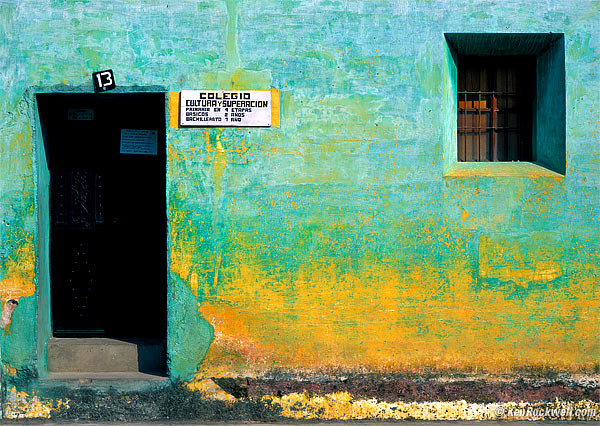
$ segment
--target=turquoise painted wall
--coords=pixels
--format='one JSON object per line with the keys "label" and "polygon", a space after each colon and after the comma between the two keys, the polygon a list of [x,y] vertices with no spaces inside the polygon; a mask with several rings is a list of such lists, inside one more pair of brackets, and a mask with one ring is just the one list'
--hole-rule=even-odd
{"label": "turquoise painted wall", "polygon": [[[169,346],[171,376],[261,374],[274,368],[297,370],[407,370],[425,367],[456,370],[518,371],[523,368],[547,368],[570,371],[593,371],[600,355],[597,337],[599,314],[599,117],[599,3],[591,1],[313,1],[58,1],[7,0],[0,3],[0,296],[21,298],[12,324],[2,337],[2,357],[11,374],[35,374],[38,367],[35,330],[38,290],[44,281],[38,259],[46,230],[38,230],[37,178],[39,130],[36,126],[35,91],[92,91],[91,72],[112,67],[121,90],[158,85],[174,91],[185,89],[279,89],[281,96],[281,127],[266,129],[168,129],[169,271]],[[503,167],[467,166],[451,174],[453,149],[451,57],[443,34],[459,32],[564,33],[566,88],[566,171],[564,177],[525,164]]]}

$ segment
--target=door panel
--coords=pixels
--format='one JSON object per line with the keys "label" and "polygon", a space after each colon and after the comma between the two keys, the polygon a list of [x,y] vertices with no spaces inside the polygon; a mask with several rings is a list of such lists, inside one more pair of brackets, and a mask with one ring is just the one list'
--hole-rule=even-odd
{"label": "door panel", "polygon": [[53,237],[51,243],[53,284],[52,289],[53,313],[55,330],[60,334],[85,333],[92,335],[104,335],[106,327],[102,320],[101,312],[103,304],[101,288],[105,280],[103,276],[103,266],[106,260],[103,251],[106,244],[106,236],[104,220],[104,180],[101,173],[88,170],[57,170],[50,175],[52,180],[51,199],[52,223]]}

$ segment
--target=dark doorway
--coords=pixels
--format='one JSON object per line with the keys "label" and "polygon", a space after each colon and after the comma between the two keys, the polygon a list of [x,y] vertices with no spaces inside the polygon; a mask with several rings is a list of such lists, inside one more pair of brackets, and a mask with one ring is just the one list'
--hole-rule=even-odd
{"label": "dark doorway", "polygon": [[52,325],[54,337],[104,337],[120,339],[164,339],[166,335],[166,280],[165,97],[164,93],[104,93],[100,94],[38,94],[37,99],[50,178],[50,268]]}

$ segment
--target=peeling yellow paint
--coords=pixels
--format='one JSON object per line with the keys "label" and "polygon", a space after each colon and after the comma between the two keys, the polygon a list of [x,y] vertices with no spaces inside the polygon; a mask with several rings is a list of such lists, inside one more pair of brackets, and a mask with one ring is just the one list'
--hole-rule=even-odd
{"label": "peeling yellow paint", "polygon": [[[214,328],[215,336],[199,372],[210,377],[256,375],[274,367],[309,372],[330,370],[391,372],[396,371],[420,371],[424,368],[434,368],[439,371],[483,369],[489,372],[501,373],[520,368],[561,369],[576,372],[595,368],[597,348],[596,296],[582,299],[577,294],[598,295],[594,278],[599,266],[590,264],[572,264],[572,271],[581,271],[572,277],[577,286],[553,293],[552,304],[547,307],[538,304],[548,291],[532,283],[550,280],[562,271],[556,246],[540,234],[530,240],[516,240],[506,254],[500,254],[501,240],[481,241],[479,276],[466,249],[470,243],[462,237],[457,223],[440,227],[432,220],[408,223],[401,230],[407,237],[396,242],[400,247],[415,238],[428,239],[440,250],[451,250],[454,258],[442,268],[426,259],[412,258],[408,269],[405,260],[377,258],[365,251],[360,262],[340,256],[308,259],[292,271],[275,261],[265,273],[264,260],[256,254],[262,249],[247,234],[231,231],[223,240],[237,249],[187,267],[198,270],[198,291],[203,297],[197,310]],[[569,340],[560,339],[572,322],[574,307],[591,314],[574,329],[569,328]],[[316,231],[312,241],[324,246],[343,243]],[[481,285],[481,278],[512,279],[495,286]],[[218,256],[223,257],[216,287],[214,266]],[[273,244],[269,250],[285,252],[286,248]],[[549,325],[544,319],[549,311],[555,320]],[[544,333],[530,333],[543,325]],[[515,297],[525,291],[527,297]]]}
{"label": "peeling yellow paint", "polygon": [[209,379],[200,379],[198,380],[194,380],[189,382],[185,385],[188,390],[201,392],[202,396],[208,399],[229,402],[234,402],[238,400],[230,394],[226,392],[216,384],[213,380]]}
{"label": "peeling yellow paint", "polygon": [[4,300],[11,298],[16,299],[33,295],[35,291],[35,246],[33,241],[33,237],[30,233],[19,237],[18,242],[19,246],[14,251],[8,259],[6,263],[6,270],[4,273],[5,278],[0,282],[0,298]]}
{"label": "peeling yellow paint", "polygon": [[225,149],[222,144],[220,136],[222,136],[220,132],[216,134],[216,147],[217,151],[215,155],[212,167],[215,196],[217,199],[221,196],[222,190],[223,176],[225,169],[227,165],[227,155]]}
{"label": "peeling yellow paint", "polygon": [[4,374],[12,376],[16,376],[17,374],[17,370],[14,368],[6,364],[3,364],[4,372]]}
{"label": "peeling yellow paint", "polygon": [[187,281],[189,279],[191,270],[193,264],[192,259],[192,251],[190,246],[195,243],[197,239],[201,239],[203,237],[196,234],[192,226],[188,224],[182,224],[184,217],[182,213],[174,209],[170,209],[170,220],[172,224],[171,229],[171,239],[173,243],[171,247],[170,260],[170,267],[171,271]]}
{"label": "peeling yellow paint", "polygon": [[190,288],[196,297],[198,296],[198,273],[197,275],[196,271],[192,271],[190,277]]}
{"label": "peeling yellow paint", "polygon": [[49,418],[52,412],[63,407],[69,408],[69,400],[60,399],[53,401],[44,402],[34,395],[30,395],[25,392],[19,391],[13,386],[7,393],[4,415],[8,419],[33,418]]}
{"label": "peeling yellow paint", "polygon": [[600,403],[587,400],[571,403],[561,401],[532,403],[526,402],[491,403],[470,403],[463,400],[442,402],[382,402],[375,399],[355,399],[347,391],[319,396],[310,396],[306,393],[292,393],[280,397],[272,396],[264,396],[264,401],[281,408],[283,417],[298,419],[347,420],[373,419],[416,420],[516,420],[520,419],[533,420],[548,418],[567,420],[600,420]]}
{"label": "peeling yellow paint", "polygon": [[530,237],[526,240],[511,239],[499,236],[493,238],[485,236],[480,237],[479,252],[479,276],[483,278],[495,278],[505,281],[512,281],[523,285],[532,281],[548,282],[557,278],[562,275],[562,267],[559,260],[560,252],[556,249],[554,244],[544,243],[543,234],[535,239]]}

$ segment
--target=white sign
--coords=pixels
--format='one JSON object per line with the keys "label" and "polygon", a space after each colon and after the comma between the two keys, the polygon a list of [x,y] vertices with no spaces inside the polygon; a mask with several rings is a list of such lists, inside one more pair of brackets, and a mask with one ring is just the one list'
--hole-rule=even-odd
{"label": "white sign", "polygon": [[271,127],[271,91],[220,91],[198,90],[183,90],[180,96],[180,126],[197,127]]}
{"label": "white sign", "polygon": [[153,130],[121,129],[120,150],[121,154],[157,155],[157,148],[158,130]]}

